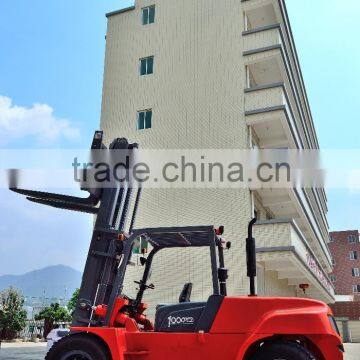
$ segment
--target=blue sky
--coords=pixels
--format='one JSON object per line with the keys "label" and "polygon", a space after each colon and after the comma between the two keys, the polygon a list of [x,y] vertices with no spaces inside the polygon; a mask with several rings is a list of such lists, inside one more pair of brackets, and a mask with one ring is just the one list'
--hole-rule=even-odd
{"label": "blue sky", "polygon": [[[3,130],[0,122],[0,148],[36,148],[40,147],[87,148],[93,132],[99,125],[106,27],[105,12],[132,5],[134,1],[106,0],[100,1],[86,0],[0,0],[0,111],[15,111],[23,116],[22,127]],[[312,2],[311,9],[306,4],[308,0],[288,0],[287,4],[309,98],[321,146],[328,149],[359,148],[360,123],[358,114],[360,73],[359,68],[358,25],[359,1],[349,0],[345,9],[338,0],[319,0]],[[26,203],[22,198],[0,188],[0,274],[11,273],[20,273],[37,268],[61,263],[82,269],[91,233],[92,218],[82,214],[70,213]],[[329,206],[329,221],[331,230],[360,228],[360,193],[343,190],[328,190]],[[42,118],[41,126],[31,126],[31,119]]]}

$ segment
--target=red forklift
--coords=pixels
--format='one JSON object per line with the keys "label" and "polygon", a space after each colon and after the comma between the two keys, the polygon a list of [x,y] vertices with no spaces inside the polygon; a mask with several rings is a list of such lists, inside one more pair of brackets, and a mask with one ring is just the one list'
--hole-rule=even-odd
{"label": "red forklift", "polygon": [[[24,195],[31,201],[59,208],[96,214],[96,220],[84,271],[77,305],[73,315],[70,334],[55,344],[46,355],[46,360],[179,360],[187,359],[206,360],[214,359],[239,360],[342,360],[344,349],[340,335],[330,308],[322,302],[310,299],[290,298],[258,297],[255,292],[256,258],[255,240],[252,235],[252,228],[257,219],[250,220],[246,242],[247,274],[250,280],[250,296],[228,296],[226,282],[228,275],[224,262],[224,251],[232,245],[222,238],[224,227],[200,226],[134,229],[134,225],[142,187],[115,181],[109,186],[81,187],[91,195],[84,198],[20,189],[14,186],[10,189]],[[146,316],[147,304],[143,302],[144,291],[156,291],[149,280],[154,256],[162,250],[188,247],[208,247],[211,262],[213,293],[208,299],[202,302],[191,301],[192,284],[187,282],[181,292],[178,303],[157,305],[154,323]],[[147,256],[140,256],[140,262],[144,269],[142,277],[137,283],[138,289],[136,297],[130,298],[123,291],[124,278],[134,252],[134,244],[139,238],[146,239],[151,249]],[[103,143],[103,132],[96,131],[91,149],[106,152],[111,158],[112,150],[121,150],[131,158],[138,144],[129,144],[125,138],[114,139],[108,150]]]}

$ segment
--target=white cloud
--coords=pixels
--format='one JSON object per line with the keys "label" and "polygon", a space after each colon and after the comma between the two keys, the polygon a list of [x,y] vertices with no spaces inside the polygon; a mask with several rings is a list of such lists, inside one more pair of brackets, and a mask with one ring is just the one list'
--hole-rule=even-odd
{"label": "white cloud", "polygon": [[0,96],[0,143],[6,143],[29,136],[35,137],[38,142],[44,144],[52,143],[57,140],[64,138],[68,140],[73,140],[79,137],[79,129],[72,126],[68,120],[55,117],[53,108],[46,104],[40,104],[36,103],[30,108],[14,105],[9,97]]}

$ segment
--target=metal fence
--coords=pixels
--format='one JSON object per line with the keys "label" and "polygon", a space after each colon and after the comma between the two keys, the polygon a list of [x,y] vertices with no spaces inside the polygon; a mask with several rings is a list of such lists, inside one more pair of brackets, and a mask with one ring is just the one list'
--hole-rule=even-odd
{"label": "metal fence", "polygon": [[[17,337],[26,341],[38,339],[42,339],[43,338],[44,326],[44,320],[37,320],[31,319],[26,321],[26,325],[24,329],[23,330],[19,332]],[[70,324],[70,323],[61,323],[56,325],[60,326],[58,327],[65,328],[71,325]]]}
{"label": "metal fence", "polygon": [[18,333],[18,337],[25,340],[32,340],[36,338],[42,338],[42,336],[44,328],[44,321],[42,320],[36,320],[32,319],[26,321],[26,325],[24,329]]}

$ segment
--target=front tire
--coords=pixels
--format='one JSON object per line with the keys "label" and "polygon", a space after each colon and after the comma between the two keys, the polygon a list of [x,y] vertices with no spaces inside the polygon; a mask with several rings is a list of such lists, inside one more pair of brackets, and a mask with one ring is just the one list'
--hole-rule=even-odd
{"label": "front tire", "polygon": [[107,350],[96,338],[92,338],[86,335],[82,334],[77,334],[75,335],[70,335],[66,337],[55,343],[46,355],[45,360],[109,360],[110,358]]}
{"label": "front tire", "polygon": [[277,343],[267,344],[263,345],[260,349],[250,360],[316,360],[313,354],[299,344],[294,342],[285,342],[283,343]]}

